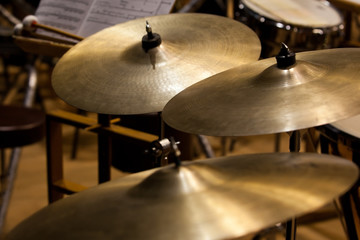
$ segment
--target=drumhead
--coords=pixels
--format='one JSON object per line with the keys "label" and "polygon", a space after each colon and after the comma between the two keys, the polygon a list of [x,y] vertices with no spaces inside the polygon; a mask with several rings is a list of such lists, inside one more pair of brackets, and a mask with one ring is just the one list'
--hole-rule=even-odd
{"label": "drumhead", "polygon": [[329,4],[329,2],[322,0],[253,0],[242,0],[241,2],[249,8],[254,12],[262,16],[280,23],[284,23],[293,25],[311,27],[313,28],[318,27],[320,28],[336,26],[341,24],[342,20],[341,16],[338,11]]}
{"label": "drumhead", "polygon": [[357,115],[357,116],[343,120],[332,123],[331,125],[336,128],[346,133],[355,137],[360,138],[360,115]]}

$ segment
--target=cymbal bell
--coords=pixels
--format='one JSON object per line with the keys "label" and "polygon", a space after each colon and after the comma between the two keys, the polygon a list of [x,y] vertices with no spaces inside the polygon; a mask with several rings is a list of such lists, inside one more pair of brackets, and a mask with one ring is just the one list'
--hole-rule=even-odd
{"label": "cymbal bell", "polygon": [[266,59],[242,65],[220,73],[191,86],[178,94],[167,103],[162,114],[164,121],[172,127],[185,132],[216,136],[240,136],[266,134],[294,131],[329,123],[360,114],[360,48],[341,48],[303,52],[296,54],[296,64],[286,68],[278,68],[276,58]]}
{"label": "cymbal bell", "polygon": [[97,186],[56,202],[41,210],[21,223],[11,231],[6,238],[10,240],[25,239],[135,239],[226,239],[243,236],[316,209],[326,204],[339,195],[347,191],[356,180],[358,175],[358,169],[354,163],[335,156],[310,153],[268,153],[215,158],[184,163],[178,168],[170,166],[134,174]]}
{"label": "cymbal bell", "polygon": [[[56,65],[52,77],[52,85],[57,95],[70,105],[87,111],[106,114],[142,114],[162,111],[167,101],[176,94],[192,84],[220,72],[244,63],[259,60],[261,45],[257,35],[249,28],[240,22],[220,16],[195,13],[178,13],[144,18],[128,21],[103,30],[87,38],[76,45],[65,54]],[[146,20],[151,26],[152,32],[161,35],[161,45],[147,51],[142,48],[142,39],[146,32]]]}

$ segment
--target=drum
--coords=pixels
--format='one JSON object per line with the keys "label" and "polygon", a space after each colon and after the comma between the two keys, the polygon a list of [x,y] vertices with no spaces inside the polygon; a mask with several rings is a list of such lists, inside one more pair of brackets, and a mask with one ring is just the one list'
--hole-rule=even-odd
{"label": "drum", "polygon": [[[360,115],[330,124],[317,127],[316,128],[320,133],[321,152],[339,156],[351,160],[359,166],[360,166]],[[360,203],[359,190],[360,185],[358,181],[352,189],[340,199],[341,204],[343,209],[347,232],[349,239],[360,239]]]}
{"label": "drum", "polygon": [[342,15],[329,2],[322,0],[239,0],[237,7],[235,9],[235,19],[239,20],[254,30],[258,35],[262,43],[262,49],[261,58],[272,57],[278,54],[282,42],[288,45],[294,52],[338,47],[343,40],[344,36],[344,28]]}

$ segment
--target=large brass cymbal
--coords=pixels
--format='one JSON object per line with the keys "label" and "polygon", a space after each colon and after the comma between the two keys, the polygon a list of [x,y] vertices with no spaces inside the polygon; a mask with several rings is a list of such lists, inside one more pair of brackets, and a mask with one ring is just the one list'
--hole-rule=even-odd
{"label": "large brass cymbal", "polygon": [[14,228],[8,236],[8,240],[29,239],[87,239],[91,240],[104,239],[152,239],[156,240],[181,239],[227,239],[246,235],[321,207],[349,189],[358,177],[358,169],[354,163],[334,156],[309,153],[271,153],[234,156],[203,160],[183,164],[179,169],[169,166],[130,175],[101,185],[74,195],[54,203],[38,212]]}
{"label": "large brass cymbal", "polygon": [[186,132],[217,136],[240,136],[264,134],[293,131],[329,123],[356,115],[360,113],[360,48],[344,48],[302,52],[296,55],[297,62],[292,66],[286,69],[278,68],[275,57],[240,66],[223,72],[202,81],[186,89],[170,100],[163,110],[163,120],[172,127]]}
{"label": "large brass cymbal", "polygon": [[[252,30],[240,22],[227,18],[214,15],[194,13],[155,16],[134,20],[107,28],[83,40],[67,52],[60,60],[55,67],[52,78],[52,85],[58,96],[71,105],[92,112],[108,114],[141,114],[161,111],[169,99],[190,85],[220,72],[244,63],[258,60],[261,46],[258,38]],[[146,33],[146,19],[151,26],[153,32],[161,36],[162,42],[160,46],[146,52],[142,48],[142,38]]]}

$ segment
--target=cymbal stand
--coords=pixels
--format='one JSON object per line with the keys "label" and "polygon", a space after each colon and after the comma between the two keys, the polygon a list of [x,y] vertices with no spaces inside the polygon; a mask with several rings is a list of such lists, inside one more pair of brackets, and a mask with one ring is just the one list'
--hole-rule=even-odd
{"label": "cymbal stand", "polygon": [[155,167],[159,167],[162,166],[167,165],[168,160],[167,159],[170,153],[174,153],[174,160],[176,167],[180,166],[181,162],[179,157],[181,153],[178,147],[179,142],[175,142],[174,137],[169,137],[171,138],[166,138],[152,142],[150,149],[147,152],[154,156],[157,159],[155,163]]}
{"label": "cymbal stand", "polygon": [[[107,134],[103,134],[99,133],[98,136],[98,165],[99,163],[98,169],[99,177],[98,182],[101,183],[108,181],[111,179],[111,174],[110,169],[112,158],[112,137]],[[99,124],[104,127],[110,127],[111,116],[106,114],[98,114],[98,124]]]}
{"label": "cymbal stand", "polygon": [[[299,130],[296,130],[290,133],[289,147],[290,151],[291,152],[298,152],[300,151],[301,135]],[[296,219],[294,218],[286,222],[286,240],[295,240],[296,238]]]}

